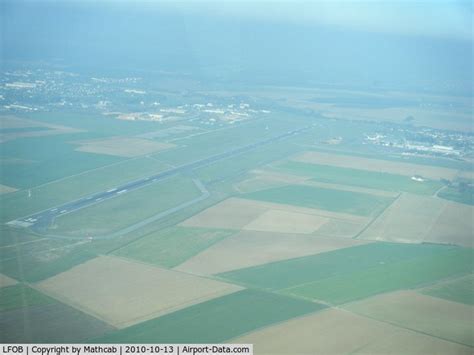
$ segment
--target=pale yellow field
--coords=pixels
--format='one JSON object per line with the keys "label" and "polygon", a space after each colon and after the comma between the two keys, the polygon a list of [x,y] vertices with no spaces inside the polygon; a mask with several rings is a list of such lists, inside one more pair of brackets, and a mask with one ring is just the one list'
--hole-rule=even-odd
{"label": "pale yellow field", "polygon": [[34,131],[35,130],[29,131],[28,130],[24,131],[0,133],[0,143],[20,138],[29,137],[36,137],[52,135],[83,132],[83,130],[64,126],[51,124],[37,121],[20,118],[13,116],[9,115],[5,116],[1,115],[0,118],[0,127],[3,129],[17,128],[42,127],[49,129]]}
{"label": "pale yellow field", "polygon": [[184,221],[181,225],[191,227],[207,227],[235,229],[240,229],[265,212],[267,209],[266,207],[248,200],[233,198],[229,198],[215,205]]}
{"label": "pale yellow field", "polygon": [[359,169],[403,175],[407,176],[420,175],[427,178],[438,180],[442,178],[450,180],[454,179],[458,174],[457,170],[448,168],[420,165],[409,163],[391,161],[337,154],[310,151],[298,155],[292,158],[292,160],[301,162],[335,166],[347,168]]}
{"label": "pale yellow field", "polygon": [[101,256],[77,266],[67,271],[36,284],[35,287],[45,293],[85,312],[99,318],[116,327],[121,328],[193,305],[220,296],[238,291],[240,287],[226,283],[152,266],[115,257]]}
{"label": "pale yellow field", "polygon": [[155,152],[156,152],[174,147],[174,145],[169,143],[162,143],[141,138],[121,137],[114,137],[105,139],[87,141],[73,142],[80,145],[75,151],[79,151],[99,154],[103,154],[124,157],[134,157]]}
{"label": "pale yellow field", "polygon": [[14,116],[8,115],[1,115],[0,118],[0,126],[2,129],[19,128],[35,127],[40,126],[40,124],[34,121],[19,118]]}
{"label": "pale yellow field", "polygon": [[414,243],[427,242],[444,243],[472,247],[473,243],[474,217],[474,207],[436,198],[408,194],[404,193],[366,230],[360,235],[360,239],[381,240],[385,241]]}
{"label": "pale yellow field", "polygon": [[[460,171],[458,176],[461,178],[470,179],[474,179],[474,172],[470,171]],[[471,166],[473,163],[474,165],[474,162],[472,161],[470,161]]]}
{"label": "pale yellow field", "polygon": [[313,214],[308,214],[277,210],[268,210],[248,224],[243,227],[244,230],[265,231],[271,232],[294,233],[300,233],[309,234],[314,232],[329,221],[329,219],[325,217],[317,216]]}
{"label": "pale yellow field", "polygon": [[13,192],[18,190],[15,188],[4,185],[1,185],[0,183],[0,195],[3,194],[4,194],[8,193]]}
{"label": "pale yellow field", "polygon": [[326,236],[338,238],[351,238],[356,236],[365,227],[366,223],[357,222],[353,221],[336,219],[330,219],[329,222],[321,226],[314,234],[320,236]]}
{"label": "pale yellow field", "polygon": [[391,354],[395,355],[424,354],[436,355],[457,354],[472,354],[472,348],[436,338],[365,317],[353,314],[347,311],[336,309],[328,309],[311,315],[287,321],[283,323],[256,331],[235,339],[231,339],[228,343],[253,343],[255,355],[267,355],[286,354],[290,355],[339,354]]}
{"label": "pale yellow field", "polygon": [[281,211],[287,214],[280,214],[289,218],[289,222],[279,221],[279,223],[290,223],[295,214],[304,214],[332,220],[345,221],[351,222],[360,226],[368,223],[369,218],[344,213],[340,213],[323,210],[259,201],[236,198],[229,198],[197,214],[181,223],[182,226],[219,228],[238,229],[244,228],[258,218],[262,216],[269,211]]}
{"label": "pale yellow field", "polygon": [[181,223],[182,226],[232,229],[288,233],[312,234],[317,236],[351,238],[361,231],[369,222],[370,218],[346,214],[282,204],[233,198],[229,198],[197,214]]}
{"label": "pale yellow field", "polygon": [[425,239],[430,241],[443,243],[447,242],[468,247],[474,247],[474,207],[468,205],[447,201],[446,205],[434,224],[432,226],[428,233],[429,238]]}
{"label": "pale yellow field", "polygon": [[214,245],[175,268],[177,270],[204,275],[209,275],[247,267],[265,264],[270,262],[310,255],[367,243],[367,241],[361,241],[350,239],[310,236],[285,233],[277,233],[246,231],[242,231]]}
{"label": "pale yellow field", "polygon": [[17,284],[17,281],[3,274],[0,274],[0,288],[10,286]]}
{"label": "pale yellow field", "polygon": [[472,306],[423,295],[413,291],[401,291],[377,296],[350,304],[344,307],[352,312],[397,325],[401,327],[414,330],[452,341],[470,346],[474,346],[474,333],[473,329],[474,311],[474,307]]}

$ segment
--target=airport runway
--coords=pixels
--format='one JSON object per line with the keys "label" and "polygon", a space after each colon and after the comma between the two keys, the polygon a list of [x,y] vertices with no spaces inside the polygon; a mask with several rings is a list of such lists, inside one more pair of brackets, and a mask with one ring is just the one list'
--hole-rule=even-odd
{"label": "airport runway", "polygon": [[309,129],[310,125],[305,127],[289,131],[283,134],[276,136],[218,154],[199,160],[176,167],[154,175],[129,182],[108,190],[83,197],[79,199],[33,214],[8,222],[7,224],[20,227],[25,227],[30,228],[38,232],[47,228],[55,218],[101,202],[116,197],[134,190],[183,172],[192,170],[204,166],[208,165],[219,160],[225,159],[231,156],[252,150],[263,145],[295,135]]}

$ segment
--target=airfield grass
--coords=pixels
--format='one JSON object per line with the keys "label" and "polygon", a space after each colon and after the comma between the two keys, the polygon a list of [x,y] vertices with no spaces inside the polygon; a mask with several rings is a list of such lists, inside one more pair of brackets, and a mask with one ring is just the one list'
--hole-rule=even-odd
{"label": "airfield grass", "polygon": [[158,231],[145,236],[113,252],[114,255],[125,257],[169,268],[175,267],[201,251],[222,240],[235,233],[235,231],[220,229],[179,227],[177,226]]}
{"label": "airfield grass", "polygon": [[99,343],[218,343],[271,324],[279,322],[323,309],[326,306],[316,303],[297,299],[281,295],[254,290],[243,290],[238,292],[215,299],[157,318],[106,335],[91,341]]}
{"label": "airfield grass", "polygon": [[[98,249],[96,245],[92,245],[86,241],[69,240],[57,238],[52,238],[48,239],[43,239],[37,242],[23,244],[19,243],[13,246],[0,249],[0,273],[4,274],[19,281],[32,282],[40,281],[88,260],[96,256],[95,254],[104,250]],[[9,230],[3,231],[6,235],[10,234]]]}
{"label": "airfield grass", "polygon": [[211,182],[219,179],[223,179],[241,174],[249,170],[260,166],[289,155],[301,149],[287,141],[277,142],[257,148],[257,149],[234,156],[230,158],[218,161],[212,164],[196,169],[197,176],[204,182]]}
{"label": "airfield grass", "polygon": [[[443,266],[450,261],[455,264],[451,267],[446,264],[448,274],[463,270],[470,267],[468,260],[472,256],[472,252],[456,247],[431,244],[405,244],[383,243],[371,243],[309,256],[271,263],[264,265],[237,270],[219,274],[222,278],[241,284],[254,286],[274,290],[280,290],[308,283],[341,277],[351,284],[355,284],[348,275],[356,275],[360,273],[362,280],[364,273],[368,273],[366,277],[372,276],[371,272],[375,272],[374,277],[378,275],[382,278],[387,277],[381,270],[397,273],[399,269],[410,273],[416,272],[416,268],[425,266],[428,277],[431,265],[435,270],[436,274],[442,275],[442,270],[438,271],[435,261],[439,261]],[[439,259],[428,259],[439,255]],[[369,277],[368,282],[373,279]],[[460,258],[457,262],[455,258]]]}
{"label": "airfield grass", "polygon": [[157,158],[171,164],[180,165],[237,148],[279,135],[289,130],[295,128],[295,122],[290,119],[284,119],[273,116],[270,118],[266,117],[259,119],[245,122],[221,129],[214,130],[204,134],[188,138],[182,139],[178,142],[184,147],[177,148],[159,153],[155,154]]}
{"label": "airfield grass", "polygon": [[96,233],[103,234],[124,228],[159,213],[200,196],[200,191],[191,179],[177,176],[144,187],[136,190],[128,192],[119,196],[63,216],[56,219],[57,228],[51,229],[51,232],[61,235],[62,233],[72,235],[88,233]]}
{"label": "airfield grass", "polygon": [[421,182],[414,181],[410,177],[401,175],[348,168],[291,161],[287,161],[277,166],[277,169],[294,174],[309,176],[315,181],[326,183],[331,183],[391,191],[400,191],[426,195],[432,195],[444,185],[439,181],[429,180]]}
{"label": "airfield grass", "polygon": [[0,288],[0,311],[12,310],[13,309],[36,305],[42,305],[49,304],[57,302],[49,297],[25,285],[21,284]]}
{"label": "airfield grass", "polygon": [[242,195],[243,198],[294,205],[311,208],[318,208],[336,212],[349,213],[364,216],[371,216],[379,212],[389,204],[392,200],[391,198],[356,192],[321,188],[302,185],[290,185],[286,186],[262,190]]}
{"label": "airfield grass", "polygon": [[28,190],[19,191],[8,195],[1,199],[2,205],[6,207],[2,209],[2,220],[7,221],[62,204],[84,196],[105,190],[138,178],[146,176],[166,170],[168,165],[160,162],[154,159],[143,157],[144,158],[131,159],[112,165],[86,172],[44,185],[39,186],[30,190],[31,196],[29,197]]}
{"label": "airfield grass", "polygon": [[440,191],[438,195],[440,197],[447,200],[451,200],[452,201],[470,205],[474,205],[474,189],[470,188],[465,191],[460,191],[459,189],[452,187],[446,187],[446,188]]}
{"label": "airfield grass", "polygon": [[375,294],[402,289],[412,288],[422,284],[432,283],[438,280],[456,275],[466,274],[472,272],[472,261],[474,254],[472,250],[462,249],[436,255],[400,261],[393,263],[382,264],[366,269],[354,272],[349,272],[344,275],[338,275],[281,291],[284,293],[308,299],[321,300],[334,304],[340,304],[364,298]]}
{"label": "airfield grass", "polygon": [[443,283],[422,290],[422,293],[428,295],[452,301],[466,304],[470,305],[474,305],[474,276],[470,274],[470,276]]}

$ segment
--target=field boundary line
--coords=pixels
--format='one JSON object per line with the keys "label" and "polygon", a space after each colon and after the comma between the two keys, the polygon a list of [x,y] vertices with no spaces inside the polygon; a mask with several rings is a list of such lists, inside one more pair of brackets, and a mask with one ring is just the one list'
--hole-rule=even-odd
{"label": "field boundary line", "polygon": [[150,263],[142,260],[128,258],[128,257],[111,254],[99,254],[98,256],[114,258],[125,261],[126,262],[139,264],[147,267],[152,269],[165,270],[197,278],[205,279],[218,282],[237,287],[241,289],[248,289],[252,287],[250,287],[235,283],[228,280],[216,277],[213,275],[209,275],[195,274],[181,270],[177,270],[174,268],[169,268],[155,264]]}
{"label": "field boundary line", "polygon": [[353,239],[357,239],[376,221],[392,206],[396,203],[395,202],[399,200],[403,193],[401,191],[394,199],[394,200],[383,209],[379,212],[379,214],[374,217],[373,218],[368,224],[353,237],[351,238]]}
{"label": "field boundary line", "polygon": [[415,329],[392,322],[385,320],[379,319],[371,316],[345,309],[348,312],[365,318],[377,321],[383,323],[391,325],[398,328],[403,329],[420,334],[424,335],[444,341],[464,346],[471,348],[474,348],[474,345],[471,345],[463,343],[450,339],[444,338],[444,337],[432,334],[419,330]]}
{"label": "field boundary line", "polygon": [[276,326],[283,324],[287,322],[300,319],[311,316],[318,313],[327,311],[331,310],[332,307],[323,307],[323,308],[297,316],[265,325],[245,332],[241,334],[227,339],[226,342],[233,342],[233,340],[253,333],[256,332]]}

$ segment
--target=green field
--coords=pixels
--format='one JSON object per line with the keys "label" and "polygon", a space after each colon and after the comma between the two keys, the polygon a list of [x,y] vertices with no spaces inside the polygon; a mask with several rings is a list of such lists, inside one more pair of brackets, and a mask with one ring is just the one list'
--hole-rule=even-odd
{"label": "green field", "polygon": [[423,290],[422,293],[428,295],[449,300],[452,301],[472,305],[474,305],[474,276],[470,274],[470,276],[463,278],[443,283]]}
{"label": "green field", "polygon": [[0,311],[12,310],[13,309],[36,305],[42,305],[49,304],[57,302],[49,297],[33,289],[22,284],[18,284],[12,286],[4,287],[0,288]]}
{"label": "green field", "polygon": [[472,250],[462,249],[431,256],[383,264],[355,272],[348,272],[343,275],[338,275],[281,291],[284,293],[308,299],[321,300],[334,304],[340,304],[364,298],[378,293],[411,288],[455,275],[462,275],[472,272],[472,262],[474,255]]}
{"label": "green field", "polygon": [[[118,162],[124,160],[124,158],[79,152],[74,150],[77,146],[69,143],[69,141],[94,138],[95,134],[85,133],[76,133],[53,136],[33,137],[8,141],[2,143],[2,172],[0,176],[0,183],[9,186],[17,188],[29,188],[92,169]],[[22,164],[18,164],[17,161],[22,161]]]}
{"label": "green field", "polygon": [[278,165],[277,169],[286,172],[299,175],[311,177],[315,181],[326,183],[338,184],[382,190],[404,192],[426,195],[432,195],[443,186],[442,182],[429,180],[422,182],[413,181],[410,177],[394,174],[355,169],[330,166],[298,162],[294,161],[287,161]]}
{"label": "green field", "polygon": [[114,328],[101,321],[78,310],[58,302],[51,304],[36,305],[32,307],[20,308],[0,313],[0,343],[80,343],[92,337],[98,337]]}
{"label": "green field", "polygon": [[82,235],[86,233],[106,234],[126,227],[186,202],[198,197],[202,194],[191,179],[178,176],[161,181],[121,195],[84,209],[68,214],[55,220],[56,226],[51,228],[50,232],[56,234]]}
{"label": "green field", "polygon": [[393,199],[364,193],[323,188],[300,185],[290,185],[286,186],[262,190],[241,195],[244,198],[279,203],[295,205],[304,207],[324,209],[335,212],[351,213],[356,215],[369,216],[375,215],[384,209]]}
{"label": "green field", "polygon": [[28,190],[22,190],[0,197],[0,201],[5,208],[2,208],[2,221],[9,221],[21,217],[77,199],[83,196],[106,190],[138,178],[151,175],[167,169],[169,166],[154,159],[143,157],[144,158],[131,159],[108,166],[100,168],[69,177],[44,185],[39,186],[30,190],[31,196],[28,195]]}
{"label": "green field", "polygon": [[[219,274],[223,278],[240,284],[249,285],[266,289],[279,290],[310,283],[335,277],[339,277],[369,270],[381,270],[391,264],[396,265],[403,262],[413,261],[414,272],[418,261],[439,255],[442,261],[442,255],[455,255],[460,252],[462,256],[471,255],[463,249],[457,247],[428,244],[409,244],[373,243],[364,245],[341,249],[329,252],[257,266]],[[463,266],[470,270],[470,265],[461,264]]]}
{"label": "green field", "polygon": [[100,343],[217,343],[225,341],[262,327],[323,309],[323,305],[280,295],[254,290],[244,290],[239,292],[202,303],[125,329],[113,332],[100,338],[94,339],[93,342]]}
{"label": "green field", "polygon": [[235,233],[234,231],[218,229],[198,228],[189,228],[176,226],[152,233],[141,238],[115,251],[113,254],[169,268],[175,267],[201,251]]}
{"label": "green field", "polygon": [[438,196],[444,199],[452,201],[470,205],[474,205],[474,190],[473,188],[469,188],[464,191],[460,191],[458,188],[452,187],[447,187],[445,188],[439,192]]}

